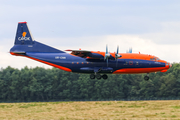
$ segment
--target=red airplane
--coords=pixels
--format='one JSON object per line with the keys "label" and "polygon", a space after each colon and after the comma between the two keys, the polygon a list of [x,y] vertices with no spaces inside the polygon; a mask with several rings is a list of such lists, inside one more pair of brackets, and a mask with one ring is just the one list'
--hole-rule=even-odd
{"label": "red airplane", "polygon": [[145,80],[149,80],[149,73],[154,72],[166,72],[171,66],[171,64],[163,60],[161,60],[157,57],[152,55],[132,53],[132,49],[127,53],[119,53],[119,47],[117,47],[117,52],[115,53],[109,53],[106,45],[106,52],[81,50],[65,50],[67,51],[71,51],[71,53],[70,54],[65,52],[46,45],[36,41],[33,39],[28,27],[27,22],[19,22],[15,39],[14,45],[10,50],[10,54],[18,56],[22,56],[38,61],[69,72],[82,73],[86,73],[90,74],[90,78],[93,79],[97,78],[98,79],[102,79],[100,78],[106,79],[108,78],[107,74],[128,74],[147,73],[147,74],[144,78]]}

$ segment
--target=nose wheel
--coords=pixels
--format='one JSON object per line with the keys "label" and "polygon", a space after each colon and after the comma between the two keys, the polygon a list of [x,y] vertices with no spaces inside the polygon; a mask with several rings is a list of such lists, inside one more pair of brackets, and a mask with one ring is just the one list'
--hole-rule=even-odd
{"label": "nose wheel", "polygon": [[95,78],[99,79],[104,78],[102,79],[107,79],[108,77],[105,73],[104,75],[98,74],[91,74],[90,77],[90,79],[95,79]]}
{"label": "nose wheel", "polygon": [[149,79],[149,74],[147,74],[144,78],[144,80],[148,81]]}

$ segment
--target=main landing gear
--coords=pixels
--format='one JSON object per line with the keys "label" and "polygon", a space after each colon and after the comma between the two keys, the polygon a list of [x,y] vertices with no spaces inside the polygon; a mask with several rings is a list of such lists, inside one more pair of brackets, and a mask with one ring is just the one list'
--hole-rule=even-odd
{"label": "main landing gear", "polygon": [[[104,78],[102,79],[107,79],[108,77],[105,73],[104,75],[98,74],[91,74],[90,77],[90,79],[95,79],[95,78],[99,79]],[[144,80],[148,81],[149,79],[149,72],[144,78]]]}
{"label": "main landing gear", "polygon": [[149,72],[144,78],[144,80],[148,81],[149,79]]}
{"label": "main landing gear", "polygon": [[97,74],[91,74],[90,77],[91,79],[95,79],[95,78],[99,79],[104,78],[102,79],[107,79],[109,77],[105,74],[103,75]]}

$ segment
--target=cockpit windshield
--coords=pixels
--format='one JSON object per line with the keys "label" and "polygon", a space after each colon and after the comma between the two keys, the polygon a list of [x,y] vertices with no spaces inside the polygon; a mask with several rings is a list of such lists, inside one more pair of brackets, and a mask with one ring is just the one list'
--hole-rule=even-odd
{"label": "cockpit windshield", "polygon": [[149,59],[152,61],[157,61],[161,60],[157,57],[154,57]]}
{"label": "cockpit windshield", "polygon": [[160,60],[157,56],[156,59],[157,61]]}

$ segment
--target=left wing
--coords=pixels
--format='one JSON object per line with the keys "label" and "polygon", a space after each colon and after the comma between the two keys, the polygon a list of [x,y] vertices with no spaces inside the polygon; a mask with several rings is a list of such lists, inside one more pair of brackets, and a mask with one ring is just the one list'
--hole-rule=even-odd
{"label": "left wing", "polygon": [[96,52],[84,50],[71,50],[69,49],[64,51],[72,51],[71,54],[72,54],[79,57],[91,59],[104,59],[105,53],[106,52]]}
{"label": "left wing", "polygon": [[73,51],[70,53],[76,56],[84,58],[88,57],[88,54],[92,52],[91,51],[83,50],[71,50],[69,49],[64,51]]}

